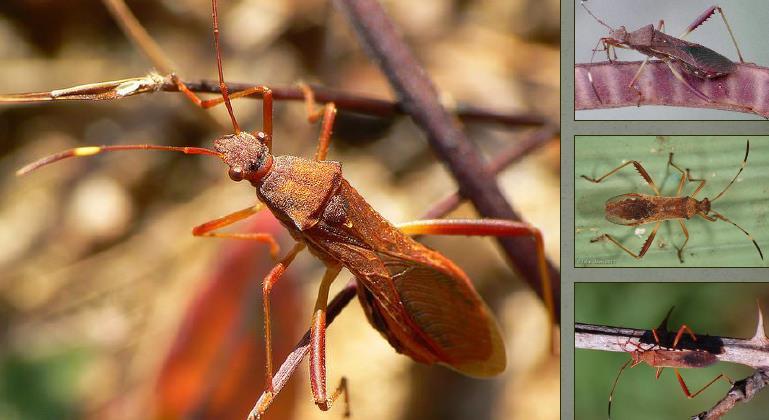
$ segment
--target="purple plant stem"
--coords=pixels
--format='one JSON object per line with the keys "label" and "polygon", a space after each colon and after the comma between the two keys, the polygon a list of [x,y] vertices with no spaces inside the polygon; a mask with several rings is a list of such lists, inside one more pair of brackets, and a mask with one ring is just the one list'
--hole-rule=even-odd
{"label": "purple plant stem", "polygon": [[[650,61],[634,85],[641,91],[640,102],[638,93],[628,85],[640,66],[641,62],[605,62],[575,65],[575,110],[615,108],[643,105],[658,105],[717,109],[758,114],[765,118],[769,118],[769,68],[761,67],[751,64],[737,64],[736,71],[727,76],[706,80],[683,73],[684,78],[694,87],[709,97],[711,102],[699,97],[683,83],[676,78],[665,63],[658,61]],[[592,76],[600,101],[588,78],[588,70]]]}

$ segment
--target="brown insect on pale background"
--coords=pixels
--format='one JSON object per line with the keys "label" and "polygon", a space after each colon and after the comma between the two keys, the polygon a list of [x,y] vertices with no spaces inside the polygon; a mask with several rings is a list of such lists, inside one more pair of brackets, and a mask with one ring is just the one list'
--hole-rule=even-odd
{"label": "brown insect on pale background", "polygon": [[[86,391],[74,391],[87,407],[97,405],[131,384],[109,378],[142,378],[152,372],[164,334],[170,331],[194,285],[195,271],[205,269],[218,244],[188,236],[190,226],[250,203],[254,193],[223,178],[219,166],[199,159],[147,156],[115,156],[74,165],[61,171],[40,172],[38,178],[5,185],[3,207],[17,239],[5,253],[4,297],[13,303],[14,347],[38,337],[40,329],[49,331],[45,343],[66,350],[73,341],[105,350],[97,359],[107,370],[94,370]],[[478,409],[436,406],[427,391],[444,390],[444,397],[471,392],[486,396],[481,410],[510,413],[514,405],[524,412],[550,406],[557,415],[557,403],[535,403],[531,395],[557,402],[557,395],[542,389],[557,389],[557,361],[551,361],[547,349],[514,363],[532,375],[509,376],[503,384],[460,379],[450,372],[430,372],[398,355],[367,324],[362,313],[352,304],[329,330],[331,372],[343,373],[363,389],[381,385],[382,393],[354,392],[354,415],[397,416],[400,406],[428,414]],[[414,16],[407,8],[391,10],[419,52],[432,59],[427,70],[459,99],[506,109],[528,103],[557,110],[557,48],[526,44],[503,23],[490,31],[474,20],[464,20],[475,12],[441,7],[415,21],[401,23]],[[388,91],[351,36],[339,16],[332,15],[326,55],[319,44],[327,28],[325,3],[274,6],[267,21],[264,7],[253,1],[222,5],[227,63],[228,80],[288,84],[316,79],[347,90],[388,96]],[[86,144],[119,143],[205,144],[220,129],[206,125],[206,116],[187,107],[178,95],[160,95],[107,104],[83,103],[41,107],[3,108],[1,117],[5,152],[4,169],[9,176],[18,164],[52,150]],[[48,10],[10,1],[1,6],[15,22],[10,32],[23,41],[4,57],[3,92],[30,91],[144,74],[150,66],[125,40],[99,5],[82,2],[92,15],[87,25],[77,18],[78,2]],[[420,141],[420,132],[405,120],[397,120],[385,137],[378,139],[389,123],[340,113],[335,132],[333,158],[344,162],[345,173],[389,220],[403,220],[417,216],[431,203],[453,189],[453,184]],[[170,10],[148,1],[130,4],[177,65],[177,71],[186,78],[213,77],[208,2],[181,2]],[[539,301],[517,283],[489,240],[473,240],[474,255],[468,252],[465,240],[430,241],[451,256],[482,286],[485,278],[504,309],[503,326],[530,322],[524,308],[540,306]],[[554,231],[559,211],[543,201],[544,193],[557,203],[557,177],[548,169],[548,161],[528,160],[507,173],[521,188],[511,192],[519,208],[549,220]],[[305,124],[303,106],[277,104],[275,132],[281,132],[281,152],[307,156],[318,128]],[[471,137],[478,137],[490,151],[511,145],[517,134],[471,124]],[[553,80],[520,65],[496,67],[498,61],[517,63],[508,47],[514,43],[519,54],[552,61]],[[307,281],[308,290],[316,289],[317,267],[310,257],[297,259],[295,269]],[[504,87],[491,96],[481,84],[468,85],[459,77],[465,69],[485,75],[484,80]],[[513,16],[515,10],[499,11],[498,6],[471,6],[485,16]],[[241,101],[235,105],[240,115],[257,115],[257,101]],[[111,336],[90,337],[92,324],[110,325]],[[521,340],[509,338],[508,353],[518,352],[515,342],[531,344],[531,331]],[[475,58],[468,60],[434,51],[472,51]],[[323,417],[310,403],[301,418]],[[500,44],[474,42],[488,37],[503,40]],[[530,386],[518,394],[509,391],[523,382]],[[40,21],[52,23],[44,29],[30,30]],[[331,63],[329,72],[322,73],[324,59]],[[454,215],[472,216],[468,207]],[[382,402],[394,412],[382,413]],[[557,238],[549,242],[557,254]],[[152,253],[150,244],[164,245]],[[525,191],[540,191],[526,199]],[[519,84],[516,73],[528,79]],[[362,361],[352,355],[367,353]],[[223,110],[211,113],[226,118]],[[82,363],[93,367],[93,358]]]}
{"label": "brown insect on pale background", "polygon": [[[716,3],[671,2],[664,0],[648,0],[641,2],[630,0],[591,0],[585,3],[594,14],[613,27],[624,25],[630,32],[650,24],[656,27],[660,19],[664,20],[666,32],[676,38],[708,7]],[[769,61],[769,51],[762,47],[761,38],[750,35],[757,32],[769,15],[762,0],[728,1],[717,2],[724,10],[746,62],[766,66]],[[753,119],[762,120],[761,116],[736,112],[705,109],[645,106],[633,107],[580,111],[576,113],[576,119],[624,120],[655,120]],[[580,5],[580,0],[574,0],[574,45],[575,63],[589,63],[598,39],[608,35],[607,29],[595,21]],[[712,16],[685,39],[714,51],[735,63],[741,62],[729,33],[719,16]],[[620,61],[642,61],[647,57],[638,52],[624,49],[617,52]],[[605,61],[606,55],[599,51],[595,56],[596,60]],[[681,85],[685,91],[690,91],[671,75],[671,82]],[[663,65],[665,74],[670,74],[668,67]],[[692,75],[685,75],[689,78],[698,79]],[[626,89],[623,84],[617,88]],[[593,96],[592,88],[587,88]],[[644,73],[650,74],[647,68]],[[634,96],[635,91],[629,89]]]}
{"label": "brown insect on pale background", "polygon": [[[664,20],[660,19],[657,26],[649,24],[632,31],[623,26],[613,28],[592,13],[583,0],[580,4],[584,10],[598,22],[609,30],[608,36],[600,38],[593,52],[593,58],[596,52],[603,50],[609,61],[617,60],[616,49],[632,49],[646,56],[633,78],[628,82],[627,87],[636,90],[639,105],[643,98],[643,93],[636,85],[638,78],[652,57],[664,62],[679,82],[683,84],[703,100],[710,101],[714,100],[693,86],[683,77],[682,72],[704,79],[724,78],[736,70],[736,64],[722,55],[702,45],[684,40],[684,38],[715,14],[720,15],[734,44],[740,62],[745,63],[739,47],[722,9],[717,6],[711,6],[695,19],[678,38],[664,33]],[[598,100],[602,101],[589,71],[588,77]]]}
{"label": "brown insect on pale background", "polygon": [[[598,178],[592,178],[582,174],[582,178],[594,183],[599,183],[631,163],[641,176],[655,192],[655,197],[647,194],[630,193],[612,197],[605,202],[606,220],[616,224],[634,226],[651,223],[655,224],[639,253],[635,253],[627,248],[609,234],[604,234],[591,240],[591,242],[606,240],[613,243],[636,259],[642,258],[650,247],[662,222],[666,220],[678,220],[686,241],[679,247],[676,247],[679,260],[683,263],[683,252],[689,239],[689,234],[684,221],[696,216],[712,222],[720,220],[730,223],[743,232],[753,243],[763,261],[763,254],[755,239],[746,231],[738,225],[711,208],[711,203],[721,197],[731,186],[746,166],[750,148],[748,140],[745,156],[737,173],[728,185],[712,199],[704,198],[700,201],[696,197],[706,185],[706,179],[692,178],[688,167],[685,171],[673,162],[673,152],[669,153],[668,165],[680,172],[681,176],[675,197],[661,196],[660,191],[649,174],[638,161],[632,160],[621,165]],[[683,187],[688,182],[695,182],[699,185],[689,196],[682,196]]]}

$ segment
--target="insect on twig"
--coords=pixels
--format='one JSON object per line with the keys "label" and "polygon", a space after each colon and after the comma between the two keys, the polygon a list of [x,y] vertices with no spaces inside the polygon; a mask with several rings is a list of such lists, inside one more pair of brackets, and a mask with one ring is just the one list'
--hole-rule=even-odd
{"label": "insect on twig", "polygon": [[[651,330],[654,341],[649,347],[645,347],[640,343],[631,343],[629,339],[623,346],[623,350],[628,352],[632,358],[622,365],[614,381],[610,392],[608,404],[608,418],[611,419],[611,411],[613,396],[620,376],[626,367],[633,368],[639,364],[644,363],[656,368],[655,379],[659,379],[662,372],[666,367],[672,368],[683,392],[689,399],[694,398],[718,380],[723,379],[732,384],[732,380],[722,373],[717,376],[695,392],[691,392],[679,372],[679,368],[700,368],[709,366],[719,361],[714,354],[703,350],[679,349],[678,345],[685,331],[695,343],[698,339],[685,323],[679,328],[670,347],[665,347],[660,338],[662,332],[666,333],[668,320],[674,308],[671,308],[663,320],[659,327]],[[629,344],[635,346],[634,350],[625,350]]]}
{"label": "insect on twig", "polygon": [[[623,194],[608,199],[605,204],[605,215],[607,220],[618,225],[636,226],[655,222],[654,228],[644,243],[641,251],[637,254],[630,250],[609,234],[604,234],[592,239],[591,242],[608,240],[635,258],[640,259],[646,254],[662,222],[666,220],[678,220],[686,239],[681,247],[677,248],[679,261],[683,263],[683,250],[689,240],[689,234],[684,221],[696,216],[712,222],[720,219],[733,225],[741,231],[752,241],[762,260],[763,254],[755,239],[743,228],[711,208],[712,203],[721,197],[730,188],[746,166],[749,153],[749,141],[747,141],[745,156],[737,173],[728,185],[712,199],[705,198],[701,200],[695,198],[705,186],[707,180],[692,178],[689,169],[683,170],[673,162],[673,152],[669,154],[668,165],[681,173],[681,177],[676,194],[674,197],[663,196],[649,174],[638,161],[632,160],[624,163],[598,178],[592,178],[582,174],[581,177],[593,183],[599,183],[631,164],[656,194],[652,195],[636,193]],[[680,196],[686,181],[700,183],[690,196]]]}
{"label": "insect on twig", "polygon": [[[230,94],[224,80],[220,47],[217,0],[212,0],[214,40],[221,98],[201,100],[176,77],[172,80],[191,102],[204,108],[225,104],[234,132],[217,138],[212,149],[197,147],[177,147],[145,144],[78,147],[43,158],[20,169],[17,174],[22,175],[62,159],[126,150],[160,150],[219,157],[229,168],[228,175],[234,181],[248,181],[256,190],[260,203],[195,227],[193,235],[253,240],[268,244],[275,256],[279,246],[269,233],[218,233],[218,229],[249,217],[265,208],[270,210],[297,242],[263,280],[263,305],[265,325],[266,369],[265,397],[251,414],[251,418],[263,415],[274,398],[270,306],[270,292],[298,254],[307,247],[326,267],[312,315],[310,341],[310,382],[315,403],[322,410],[328,410],[342,395],[349,415],[347,380],[343,377],[332,393],[327,390],[325,343],[327,304],[330,286],[343,267],[347,268],[358,280],[358,295],[368,319],[396,350],[420,362],[444,364],[466,375],[484,377],[500,374],[506,365],[504,344],[496,321],[464,272],[449,259],[412,239],[409,235],[523,236],[533,238],[537,248],[537,266],[548,311],[554,313],[552,294],[541,232],[526,223],[503,220],[424,220],[394,226],[377,213],[342,176],[341,163],[326,160],[336,111],[333,102],[316,109],[313,91],[302,85],[310,122],[322,121],[314,160],[274,155],[272,149],[272,92],[268,87],[260,85]],[[263,99],[263,131],[242,131],[232,109],[231,100],[259,93]]]}
{"label": "insect on twig", "polygon": [[[703,79],[713,79],[727,76],[735,71],[736,64],[722,55],[704,46],[682,39],[701,25],[712,15],[718,11],[724,22],[736,49],[740,62],[744,61],[731,28],[720,6],[712,6],[695,19],[678,38],[668,35],[664,31],[664,20],[659,21],[657,28],[650,24],[630,32],[623,26],[612,28],[590,11],[583,0],[579,3],[597,22],[609,29],[609,36],[600,38],[593,50],[591,61],[591,65],[597,51],[605,51],[610,62],[617,59],[615,48],[631,49],[637,51],[646,57],[626,87],[634,89],[638,96],[638,106],[643,101],[643,93],[635,84],[651,57],[659,59],[665,63],[675,77],[698,97],[708,102],[714,102],[714,100],[688,82],[681,72]],[[588,79],[599,102],[603,101],[593,80],[592,73],[588,70]],[[752,112],[749,107],[730,104]]]}

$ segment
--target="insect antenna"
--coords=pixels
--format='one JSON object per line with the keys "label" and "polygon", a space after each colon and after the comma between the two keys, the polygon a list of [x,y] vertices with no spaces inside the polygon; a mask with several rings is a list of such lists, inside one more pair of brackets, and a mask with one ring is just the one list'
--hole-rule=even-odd
{"label": "insect antenna", "polygon": [[613,397],[620,376],[624,370],[633,360],[632,358],[623,364],[618,373],[614,381],[610,392],[608,404],[608,419],[611,420],[611,409]]}
{"label": "insect antenna", "polygon": [[219,81],[221,93],[227,110],[232,122],[235,134],[239,134],[241,130],[235,117],[229,96],[228,89],[224,81],[223,70],[219,38],[219,27],[217,7],[217,0],[212,0],[213,26],[214,41],[215,45],[217,64]]}
{"label": "insect antenna", "polygon": [[711,210],[712,215],[718,219],[725,221],[733,225],[743,232],[753,243],[757,250],[762,260],[764,259],[763,254],[759,246],[754,238],[744,229],[735,223],[719,213]]}
{"label": "insect antenna", "polygon": [[746,149],[746,153],[740,168],[735,176],[727,186],[714,198],[709,201],[713,202],[719,198],[730,188],[737,178],[741,173],[745,167],[746,165],[749,152],[749,139],[747,142]]}
{"label": "insect antenna", "polygon": [[45,166],[61,160],[76,157],[92,156],[104,152],[131,150],[151,150],[174,151],[186,154],[190,154],[211,155],[223,158],[221,153],[206,148],[196,147],[184,147],[166,146],[146,144],[139,144],[136,145],[89,146],[81,147],[66,150],[44,157],[23,167],[16,171],[16,176],[21,176]]}
{"label": "insect antenna", "polygon": [[594,19],[602,25],[609,29],[612,32],[613,28],[604,22],[591,12],[585,5],[585,0],[581,0],[580,4]]}
{"label": "insect antenna", "polygon": [[[759,246],[754,238],[744,229],[729,219],[717,212],[711,210],[712,215],[718,219],[725,221],[733,225],[743,232],[753,243],[759,253],[762,260],[764,259],[763,254]],[[720,193],[710,200],[712,202],[719,198],[730,188],[746,166],[749,153],[749,139],[746,143],[746,153],[740,168],[735,176],[731,181]]]}

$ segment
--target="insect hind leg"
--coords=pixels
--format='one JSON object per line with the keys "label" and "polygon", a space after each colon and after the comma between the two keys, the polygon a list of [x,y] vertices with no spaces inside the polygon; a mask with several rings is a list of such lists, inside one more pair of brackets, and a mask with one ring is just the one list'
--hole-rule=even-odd
{"label": "insect hind leg", "polygon": [[694,398],[705,390],[718,380],[721,379],[725,380],[731,385],[733,385],[733,381],[729,377],[722,373],[717,376],[697,391],[693,393],[690,392],[678,369],[674,368],[675,374],[684,394],[690,399]]}
{"label": "insect hind leg", "polygon": [[399,224],[395,226],[405,233],[411,235],[418,235],[422,234],[437,235],[493,236],[497,237],[512,236],[528,236],[533,238],[536,243],[537,262],[540,279],[541,295],[554,326],[559,322],[556,316],[555,298],[544,250],[544,241],[540,230],[535,227],[523,222],[493,219],[435,219],[433,220],[423,220]]}
{"label": "insect hind leg", "polygon": [[684,38],[706,21],[716,12],[719,13],[728,31],[736,50],[741,63],[745,62],[742,55],[735,37],[722,9],[720,6],[711,6],[695,19],[679,37],[680,38]]}
{"label": "insect hind leg", "polygon": [[610,176],[616,173],[621,169],[626,166],[632,164],[636,170],[653,190],[658,197],[660,195],[659,188],[658,188],[649,174],[645,169],[639,161],[631,160],[613,169],[604,175],[598,178],[592,178],[585,175],[581,175],[581,177],[591,182],[595,183],[599,183]]}
{"label": "insect hind leg", "polygon": [[607,240],[609,241],[636,259],[641,259],[649,249],[655,237],[658,230],[662,223],[658,221],[654,228],[642,246],[641,251],[637,254],[632,251],[625,246],[619,241],[610,235],[608,234],[604,234],[595,238],[591,239],[591,243]]}

